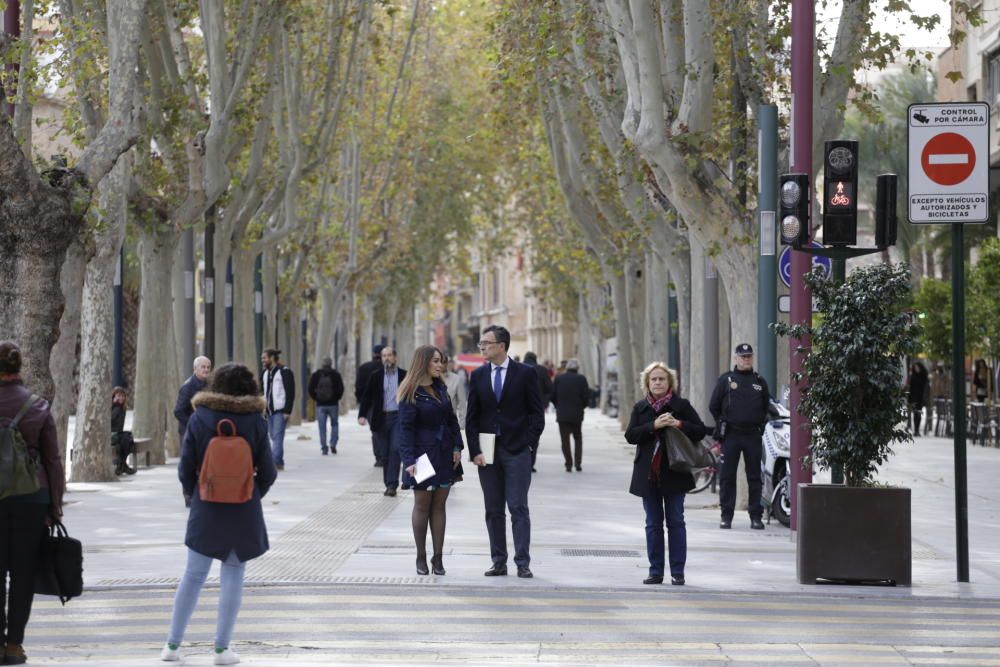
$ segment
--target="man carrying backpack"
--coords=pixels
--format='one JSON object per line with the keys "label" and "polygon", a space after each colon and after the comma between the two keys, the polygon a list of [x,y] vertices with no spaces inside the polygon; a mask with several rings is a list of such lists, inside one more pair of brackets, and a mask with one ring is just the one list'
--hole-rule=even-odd
{"label": "man carrying backpack", "polygon": [[0,633],[5,641],[0,663],[8,665],[23,664],[27,659],[22,646],[33,600],[36,571],[40,549],[47,523],[60,520],[62,514],[62,499],[65,483],[54,422],[47,401],[34,395],[22,382],[20,376],[22,359],[19,347],[11,341],[0,341]]}
{"label": "man carrying backpack", "polygon": [[[337,455],[337,444],[339,440],[339,403],[344,393],[344,385],[341,376],[337,370],[332,367],[332,359],[327,357],[322,360],[322,367],[311,375],[307,390],[309,395],[316,403],[316,419],[318,423],[322,455],[327,456],[329,451]],[[328,418],[331,424],[328,450],[327,432],[326,428]]]}

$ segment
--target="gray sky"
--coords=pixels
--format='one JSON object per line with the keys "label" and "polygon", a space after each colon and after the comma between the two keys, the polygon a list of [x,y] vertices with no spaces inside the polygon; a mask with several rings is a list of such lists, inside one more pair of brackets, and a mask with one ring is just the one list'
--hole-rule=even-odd
{"label": "gray sky", "polygon": [[[890,14],[885,10],[886,0],[876,0],[875,5],[876,20],[875,27],[882,32],[900,34],[903,47],[931,47],[942,48],[948,46],[948,33],[950,26],[950,8],[947,0],[911,0],[910,4],[914,12],[920,15],[940,14],[941,24],[932,32],[919,29],[911,23],[905,13]],[[842,3],[840,0],[832,0],[825,9],[817,2],[817,21],[831,33],[836,29],[836,22],[840,15]]]}

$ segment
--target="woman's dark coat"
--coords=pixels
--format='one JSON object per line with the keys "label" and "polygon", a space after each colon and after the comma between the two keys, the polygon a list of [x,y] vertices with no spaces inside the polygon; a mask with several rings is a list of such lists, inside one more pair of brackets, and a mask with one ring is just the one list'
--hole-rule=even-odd
{"label": "woman's dark coat", "polygon": [[[267,427],[263,414],[266,404],[262,396],[233,396],[201,391],[192,400],[195,410],[189,421],[183,442],[178,471],[184,493],[192,498],[185,543],[191,549],[201,554],[222,560],[234,549],[240,561],[246,561],[264,554],[270,548],[260,500],[274,483],[277,475],[269,443]],[[210,440],[217,435],[216,426],[224,418],[230,419],[236,426],[237,434],[245,439],[251,447],[256,474],[253,496],[249,501],[239,504],[205,502],[200,499],[198,488],[198,473]]]}
{"label": "woman's dark coat", "polygon": [[453,465],[453,452],[464,449],[460,427],[447,391],[447,386],[437,379],[432,386],[438,398],[432,397],[428,389],[422,386],[417,389],[413,402],[399,401],[399,451],[404,470],[413,465],[422,454],[427,454],[437,474],[417,485],[403,472],[413,488],[424,489],[430,486],[438,487],[443,484],[451,484],[460,473]]}
{"label": "woman's dark coat", "polygon": [[[688,401],[675,394],[660,412],[654,412],[651,405],[644,399],[635,404],[625,434],[626,441],[637,445],[633,466],[633,473],[629,490],[631,494],[642,497],[653,495],[656,490],[649,478],[654,446],[659,438],[663,444],[660,434],[666,429],[654,430],[653,424],[657,416],[668,412],[682,422],[681,431],[693,442],[698,442],[705,436],[706,430],[700,417]],[[662,461],[659,490],[663,495],[685,493],[695,486],[694,477],[689,473],[680,473],[669,469],[667,458],[664,454]]]}

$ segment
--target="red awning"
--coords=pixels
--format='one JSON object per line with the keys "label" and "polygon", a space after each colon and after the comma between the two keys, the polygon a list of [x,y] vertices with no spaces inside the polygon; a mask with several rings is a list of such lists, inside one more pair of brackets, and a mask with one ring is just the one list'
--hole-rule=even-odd
{"label": "red awning", "polygon": [[455,355],[455,364],[466,369],[468,373],[477,368],[486,362],[485,358],[481,355],[476,353],[462,353]]}

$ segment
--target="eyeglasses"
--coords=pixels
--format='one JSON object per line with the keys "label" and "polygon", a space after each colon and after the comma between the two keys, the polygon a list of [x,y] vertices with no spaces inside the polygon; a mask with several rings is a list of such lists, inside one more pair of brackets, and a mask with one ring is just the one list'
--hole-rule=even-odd
{"label": "eyeglasses", "polygon": [[498,341],[492,341],[482,340],[478,342],[477,347],[481,349],[482,348],[488,347],[490,345],[498,344]]}

